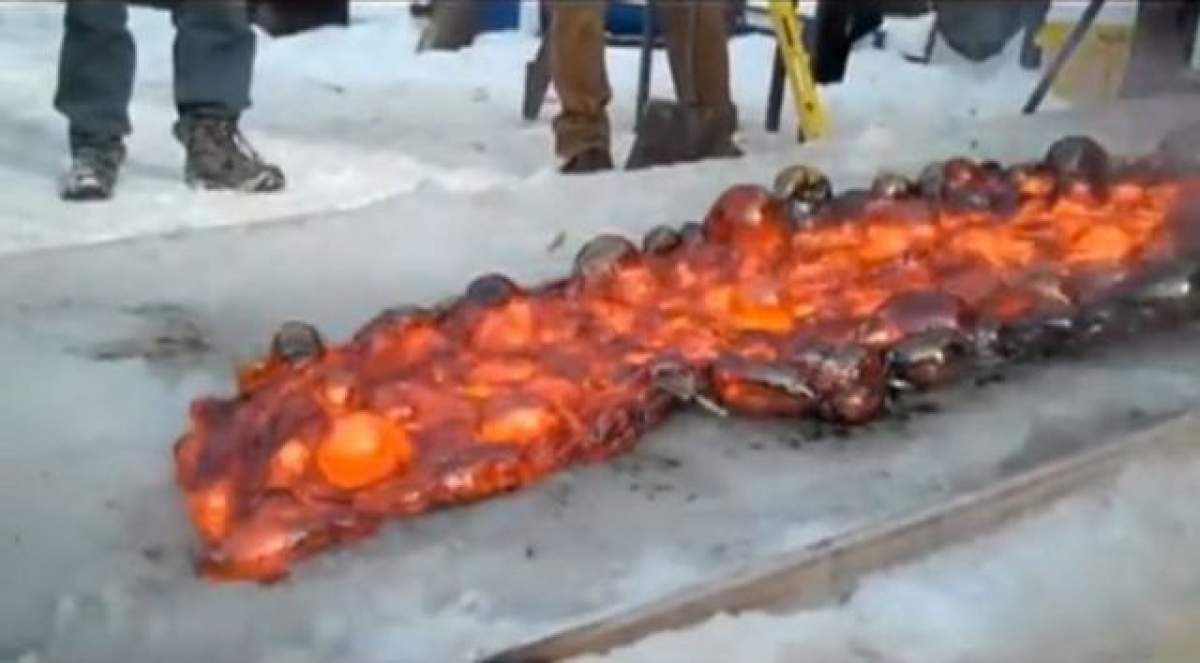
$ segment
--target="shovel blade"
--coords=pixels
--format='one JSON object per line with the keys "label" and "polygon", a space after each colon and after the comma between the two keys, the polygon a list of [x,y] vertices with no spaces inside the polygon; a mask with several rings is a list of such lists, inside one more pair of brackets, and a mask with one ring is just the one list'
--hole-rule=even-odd
{"label": "shovel blade", "polygon": [[651,99],[646,104],[626,166],[626,170],[635,170],[658,165],[668,165],[696,159],[702,153],[703,141],[701,122],[696,110],[673,101]]}

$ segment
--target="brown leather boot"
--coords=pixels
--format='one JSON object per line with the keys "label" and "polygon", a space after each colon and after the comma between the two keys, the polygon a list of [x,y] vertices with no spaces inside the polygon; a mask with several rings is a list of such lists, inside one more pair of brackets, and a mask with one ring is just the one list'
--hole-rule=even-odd
{"label": "brown leather boot", "polygon": [[563,165],[560,171],[563,174],[586,174],[611,170],[615,167],[612,158],[608,150],[601,148],[589,148],[572,157]]}

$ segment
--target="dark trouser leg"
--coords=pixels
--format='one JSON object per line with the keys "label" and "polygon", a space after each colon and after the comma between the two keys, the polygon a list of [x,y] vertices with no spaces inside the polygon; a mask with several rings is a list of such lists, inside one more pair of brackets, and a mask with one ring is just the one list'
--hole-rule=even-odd
{"label": "dark trouser leg", "polygon": [[856,10],[852,3],[832,2],[819,2],[811,29],[811,36],[806,30],[806,37],[810,37],[810,46],[813,63],[812,67],[815,81],[820,84],[836,83],[841,82],[844,77],[852,45],[850,38],[850,28]]}
{"label": "dark trouser leg", "polygon": [[605,38],[604,31],[606,0],[551,0],[550,5],[551,15],[550,42],[551,78],[562,105],[562,112],[554,119],[555,149],[558,156],[569,159],[591,148],[609,149],[610,132],[606,109],[611,97],[604,61]]}
{"label": "dark trouser leg", "polygon": [[255,51],[255,37],[246,0],[175,0],[173,17],[177,32],[174,51],[176,101],[181,115],[174,132],[186,150],[185,179],[190,185],[214,189],[231,189],[246,192],[277,191],[285,186],[284,174],[278,167],[262,159],[250,146],[238,128],[238,116],[250,106],[250,90]]}
{"label": "dark trouser leg", "polygon": [[1195,4],[1189,0],[1160,0],[1139,3],[1133,42],[1121,94],[1125,98],[1146,97],[1178,90],[1187,67],[1190,50],[1196,27]]}
{"label": "dark trouser leg", "polygon": [[105,137],[124,136],[131,131],[128,108],[131,97],[136,64],[136,55],[134,41],[126,26],[127,16],[126,4],[117,0],[68,0],[65,11],[64,30],[59,62],[57,91],[54,100],[54,107],[68,119],[72,134]]}
{"label": "dark trouser leg", "polygon": [[250,90],[255,51],[255,36],[249,21],[249,10],[245,0],[174,0],[173,19],[177,31],[174,46],[174,86],[176,102],[182,112],[195,108],[211,108],[235,116],[250,106]]}
{"label": "dark trouser leg", "polygon": [[1021,8],[1022,22],[1024,31],[1022,39],[1022,48],[1020,59],[1022,66],[1028,69],[1038,69],[1041,65],[1041,50],[1036,42],[1037,36],[1044,25],[1051,5],[1050,0],[1040,0],[1036,2],[1028,2]]}

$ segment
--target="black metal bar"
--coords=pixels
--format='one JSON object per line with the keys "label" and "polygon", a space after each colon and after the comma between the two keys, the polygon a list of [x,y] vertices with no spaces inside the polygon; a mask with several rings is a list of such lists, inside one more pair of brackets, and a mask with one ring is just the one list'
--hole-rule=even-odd
{"label": "black metal bar", "polygon": [[780,127],[784,88],[785,69],[780,47],[776,46],[771,76],[765,123],[766,130],[771,133],[777,133]]}
{"label": "black metal bar", "polygon": [[525,85],[522,106],[522,114],[525,120],[530,121],[536,120],[544,103],[550,82],[550,77],[548,57],[548,47],[549,33],[547,32],[543,37],[535,58],[526,64]]}
{"label": "black metal bar", "polygon": [[635,127],[640,130],[645,107],[649,97],[652,69],[654,43],[653,20],[653,10],[648,2],[644,7],[642,25],[642,38],[640,46],[640,57],[636,103]]}
{"label": "black metal bar", "polygon": [[938,33],[939,33],[936,21],[932,25],[922,52],[923,63],[927,64],[931,62],[936,48]]}
{"label": "black metal bar", "polygon": [[1105,0],[1090,0],[1089,4],[1078,22],[1068,37],[1063,47],[1059,52],[1037,85],[1023,108],[1023,114],[1032,114],[1036,112],[1066,63],[1078,48],[1087,32],[1105,3]]}
{"label": "black metal bar", "polygon": [[938,33],[937,23],[934,21],[928,33],[920,56],[904,55],[905,59],[914,63],[927,65],[931,62],[936,45]]}
{"label": "black metal bar", "polygon": [[1023,68],[1030,69],[1040,69],[1042,62],[1042,50],[1036,41],[1036,37],[1044,26],[1051,6],[1051,0],[1039,0],[1039,2],[1026,4],[1022,12],[1023,33],[1020,63]]}

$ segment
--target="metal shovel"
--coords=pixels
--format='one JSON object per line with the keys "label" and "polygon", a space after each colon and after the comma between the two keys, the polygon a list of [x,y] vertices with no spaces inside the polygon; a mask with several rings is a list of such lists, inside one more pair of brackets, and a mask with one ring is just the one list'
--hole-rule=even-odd
{"label": "metal shovel", "polygon": [[[694,79],[695,55],[698,27],[699,3],[694,0],[687,5],[688,26],[683,61],[673,68],[678,100],[650,99],[642,105],[643,92],[639,96],[640,117],[638,117],[635,141],[625,166],[628,171],[658,165],[666,165],[698,159],[704,154],[706,146],[705,128],[707,124],[701,110]],[[649,51],[653,45],[648,6],[643,35],[642,84],[648,90],[649,76]]]}

